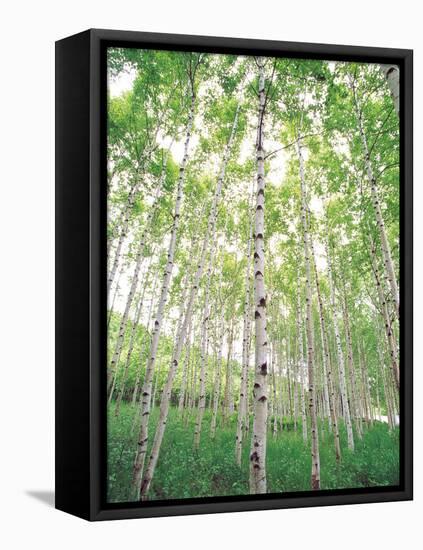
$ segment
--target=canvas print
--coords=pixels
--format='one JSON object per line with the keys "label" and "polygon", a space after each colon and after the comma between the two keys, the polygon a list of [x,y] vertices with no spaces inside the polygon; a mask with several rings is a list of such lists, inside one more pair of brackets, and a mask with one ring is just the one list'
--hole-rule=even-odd
{"label": "canvas print", "polygon": [[271,494],[288,495],[294,492],[398,486],[400,473],[399,246],[399,69],[392,65],[128,48],[107,49],[107,258],[107,396],[107,499],[109,503]]}

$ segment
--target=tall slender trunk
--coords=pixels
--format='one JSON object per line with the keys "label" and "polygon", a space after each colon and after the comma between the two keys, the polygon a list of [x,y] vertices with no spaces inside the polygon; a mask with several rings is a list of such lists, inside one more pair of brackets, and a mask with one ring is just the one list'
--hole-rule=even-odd
{"label": "tall slender trunk", "polygon": [[144,363],[143,358],[144,347],[144,343],[147,344],[146,340],[149,340],[149,348],[151,343],[150,336],[150,327],[154,302],[155,304],[156,291],[158,280],[158,273],[156,273],[153,284],[147,319],[146,326],[147,337],[144,335],[141,340],[140,345],[139,358],[137,371],[135,384],[134,389],[131,401],[133,407],[137,401],[138,397],[138,392],[141,379],[142,367]]}
{"label": "tall slender trunk", "polygon": [[137,330],[139,327],[139,322],[142,310],[143,302],[143,297],[141,297],[137,306],[131,329],[131,333],[130,338],[128,352],[126,358],[125,366],[117,397],[116,401],[115,410],[115,416],[119,416],[121,403],[125,389],[126,381],[128,374],[133,350],[135,341],[135,337]]}
{"label": "tall slender trunk", "polygon": [[163,364],[163,360],[158,362],[157,367],[155,370],[154,385],[151,401],[151,406],[153,409],[156,405],[157,401],[157,392],[160,381],[160,377],[162,369]]}
{"label": "tall slender trunk", "polygon": [[[390,395],[389,397],[386,381],[385,365],[384,360],[384,355],[381,349],[380,342],[377,346],[378,360],[378,370],[380,373],[385,401],[389,429],[392,430],[394,427],[394,419],[391,406]],[[376,321],[376,327],[378,324],[376,319]]]}
{"label": "tall slender trunk", "polygon": [[131,308],[137,287],[142,263],[144,259],[143,253],[143,246],[140,245],[137,251],[134,270],[129,291],[126,302],[124,312],[119,325],[118,336],[116,341],[114,350],[107,373],[108,402],[110,403],[113,397],[119,370],[119,362],[123,347]]}
{"label": "tall slender trunk", "polygon": [[372,204],[375,212],[376,222],[378,227],[384,264],[385,275],[394,301],[397,318],[399,319],[400,315],[400,301],[399,292],[394,264],[392,259],[391,250],[388,240],[382,214],[379,195],[377,187],[376,178],[374,174],[370,158],[370,154],[362,120],[362,111],[360,107],[356,89],[354,81],[352,87],[354,98],[354,103],[359,130],[362,142],[368,179],[371,187]]}
{"label": "tall slender trunk", "polygon": [[[142,232],[136,253],[134,271],[123,316],[121,320],[117,341],[108,372],[108,388],[110,387],[111,379],[113,375],[113,386],[115,385],[119,362],[122,349],[130,311],[135,293],[138,283],[141,266],[144,258],[143,254],[145,247],[147,237],[149,234],[151,223],[156,213],[159,202],[159,198],[161,190],[165,177],[165,167],[162,167],[162,173],[161,182],[156,191],[156,196],[148,214],[144,229]],[[109,402],[113,395],[113,391],[109,392]]]}
{"label": "tall slender trunk", "polygon": [[370,236],[370,252],[372,269],[376,285],[377,294],[382,317],[384,322],[385,333],[391,360],[391,366],[398,392],[400,388],[400,376],[398,356],[397,345],[391,319],[389,314],[387,305],[377,263],[376,252],[374,240]]}
{"label": "tall slender trunk", "polygon": [[208,358],[207,351],[209,340],[209,324],[210,310],[209,305],[211,280],[215,249],[215,235],[211,234],[212,243],[206,275],[206,282],[205,295],[201,333],[201,355],[200,359],[201,363],[200,370],[200,391],[197,417],[194,432],[194,449],[198,450],[200,445],[201,431],[203,418],[206,405],[206,391],[207,369]]}
{"label": "tall slender trunk", "polygon": [[327,262],[328,277],[330,290],[333,324],[335,335],[338,362],[339,384],[342,409],[347,431],[348,447],[352,450],[354,450],[354,438],[351,421],[350,408],[348,402],[346,380],[344,355],[342,347],[339,327],[340,323],[339,314],[336,302],[332,268],[332,264],[328,241],[326,237],[325,245]]}
{"label": "tall slender trunk", "polygon": [[216,366],[216,371],[214,388],[213,405],[212,417],[211,421],[210,434],[211,439],[215,439],[217,416],[220,398],[221,381],[222,361],[223,355],[224,325],[224,311],[222,306],[220,322],[220,336],[219,340],[217,357]]}
{"label": "tall slender trunk", "polygon": [[257,177],[255,222],[254,236],[255,240],[254,265],[255,335],[255,377],[253,390],[254,408],[254,415],[252,441],[250,457],[250,493],[255,494],[267,493],[266,466],[266,440],[268,407],[267,388],[267,347],[266,324],[266,293],[264,276],[265,262],[264,240],[265,172],[265,165],[263,139],[265,108],[266,98],[265,84],[264,61],[261,57],[257,61],[259,68],[259,81],[258,86],[259,104],[256,145]]}
{"label": "tall slender trunk", "polygon": [[234,335],[234,331],[233,322],[231,319],[230,326],[228,336],[228,348],[226,365],[225,374],[225,386],[223,406],[223,424],[227,424],[226,423],[230,414],[231,383],[231,364],[232,350]]}
{"label": "tall slender trunk", "polygon": [[294,431],[297,431],[298,423],[298,413],[299,409],[298,398],[298,356],[296,350],[297,343],[294,350],[293,375],[293,396],[294,418]]}
{"label": "tall slender trunk", "polygon": [[177,189],[177,194],[174,211],[172,228],[167,256],[167,260],[160,297],[155,320],[148,362],[142,391],[141,410],[140,409],[141,423],[137,451],[134,466],[132,485],[132,490],[135,500],[139,499],[142,472],[148,443],[148,428],[151,404],[151,397],[152,383],[165,306],[168,298],[169,287],[173,270],[175,250],[181,210],[183,191],[188,154],[193,124],[196,99],[193,87],[192,88],[191,103],[188,118],[184,148],[184,154],[179,169],[179,175]]}
{"label": "tall slender trunk", "polygon": [[351,409],[354,417],[357,434],[361,440],[362,434],[362,430],[361,419],[358,407],[358,397],[357,393],[354,358],[351,329],[349,317],[345,283],[342,276],[343,293],[344,292],[343,308],[345,332],[347,347],[347,356],[350,376],[351,398]]}
{"label": "tall slender trunk", "polygon": [[302,433],[304,442],[306,442],[308,437],[307,422],[304,392],[305,383],[304,378],[304,358],[303,335],[303,329],[300,293],[300,279],[299,272],[298,270],[297,281],[297,317],[296,321],[297,325],[298,357],[300,369],[300,399],[301,405],[302,427]]}
{"label": "tall slender trunk", "polygon": [[333,433],[334,435],[335,455],[338,462],[341,458],[341,453],[339,431],[338,420],[336,408],[335,387],[332,372],[332,368],[326,323],[323,304],[323,301],[321,293],[319,276],[317,270],[313,241],[310,238],[312,256],[315,276],[315,281],[318,300],[322,346],[322,353],[323,373],[324,379],[327,375],[327,386],[329,407]]}
{"label": "tall slender trunk", "polygon": [[286,348],[286,374],[287,382],[288,412],[290,421],[292,421],[293,411],[292,403],[291,388],[291,371],[290,367],[291,355],[291,348],[290,341],[291,343],[290,329],[289,322],[287,322],[287,334],[286,339],[287,343]]}
{"label": "tall slender trunk", "polygon": [[[277,364],[278,379],[277,382],[279,397],[277,406],[277,410],[281,432],[283,430],[285,409],[284,406],[285,405],[283,368],[282,353],[282,340],[276,340],[274,348],[275,358],[275,368]],[[278,310],[278,307],[275,307],[276,311]]]}
{"label": "tall slender trunk", "polygon": [[[191,386],[190,394],[189,407],[190,414],[192,413],[195,407],[197,394],[198,363],[198,359],[195,348],[193,350],[193,364]],[[193,339],[195,343],[195,329],[194,332],[194,337]],[[188,420],[188,415],[185,419]]]}
{"label": "tall slender trunk", "polygon": [[366,359],[365,350],[362,341],[359,345],[359,349],[361,357],[361,363],[364,377],[367,406],[368,410],[369,422],[372,427],[373,424],[374,416],[373,412],[371,390],[370,385],[369,374]]}
{"label": "tall slender trunk", "polygon": [[188,343],[185,357],[184,359],[182,375],[180,393],[178,403],[178,411],[181,413],[184,407],[186,390],[187,379],[187,375],[190,359],[191,347],[190,343],[191,343],[192,319],[188,327],[187,336],[187,341]]}
{"label": "tall slender trunk", "polygon": [[134,318],[132,325],[129,344],[123,376],[116,401],[115,416],[119,415],[121,403],[123,396],[133,351],[135,343],[136,332],[138,328],[144,302],[145,293],[148,286],[150,275],[153,255],[152,253],[145,277],[145,280],[142,293],[138,303]]}
{"label": "tall slender trunk", "polygon": [[253,228],[252,219],[250,215],[249,230],[249,234],[247,248],[247,261],[245,277],[245,296],[243,322],[242,351],[242,362],[241,377],[240,392],[236,438],[236,447],[235,451],[237,464],[241,467],[241,461],[243,437],[243,433],[245,429],[247,406],[247,388],[249,365],[249,345],[250,323],[250,309],[251,261],[251,253]]}
{"label": "tall slender trunk", "polygon": [[372,425],[372,420],[371,405],[368,384],[368,374],[366,364],[364,358],[364,350],[359,344],[359,362],[361,373],[362,391],[365,414],[366,421],[368,425]]}
{"label": "tall slender trunk", "polygon": [[277,423],[278,415],[278,405],[277,392],[276,369],[276,359],[275,346],[271,345],[270,355],[271,361],[271,370],[270,368],[272,383],[273,395],[271,416],[273,416],[273,435],[275,438],[278,430],[278,421]]}
{"label": "tall slender trunk", "polygon": [[302,152],[301,139],[298,135],[297,144],[297,151],[300,169],[301,195],[301,216],[303,228],[303,236],[306,282],[306,322],[308,370],[309,386],[308,384],[309,396],[309,407],[311,423],[311,455],[312,459],[311,482],[312,489],[316,490],[320,489],[320,462],[318,432],[316,402],[314,344],[314,333],[312,311],[312,296],[311,273],[310,250],[310,242],[307,218],[308,208],[306,194],[306,185],[304,167],[304,162]]}
{"label": "tall slender trunk", "polygon": [[206,232],[203,242],[199,261],[193,283],[180,335],[177,339],[165,387],[162,396],[159,419],[157,425],[151,453],[147,467],[142,480],[140,493],[142,498],[145,498],[148,493],[158,459],[166,425],[169,408],[172,387],[178,366],[187,329],[192,313],[204,267],[207,252],[209,245],[210,236],[214,234],[217,217],[217,209],[221,195],[223,185],[225,178],[226,168],[230,155],[238,121],[239,106],[238,104],[230,136],[226,146],[209,216]]}
{"label": "tall slender trunk", "polygon": [[379,386],[380,382],[379,371],[377,367],[376,372],[376,398],[377,410],[377,414],[379,422],[381,422],[382,421],[381,416],[380,399],[380,395]]}

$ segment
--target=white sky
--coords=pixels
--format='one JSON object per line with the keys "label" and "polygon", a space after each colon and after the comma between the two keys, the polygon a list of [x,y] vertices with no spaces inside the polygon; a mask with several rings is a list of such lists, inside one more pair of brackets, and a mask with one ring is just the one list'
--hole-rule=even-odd
{"label": "white sky", "polygon": [[133,83],[136,76],[136,70],[132,68],[128,68],[125,72],[121,71],[117,77],[112,77],[109,73],[108,80],[108,90],[111,97],[115,97],[119,96],[123,93],[132,89]]}

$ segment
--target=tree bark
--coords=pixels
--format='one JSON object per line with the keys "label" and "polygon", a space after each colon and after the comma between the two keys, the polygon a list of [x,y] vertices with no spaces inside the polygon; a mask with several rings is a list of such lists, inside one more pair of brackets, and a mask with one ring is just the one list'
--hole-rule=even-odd
{"label": "tree bark", "polygon": [[[152,254],[146,274],[142,293],[137,307],[132,325],[129,344],[123,376],[116,401],[115,412],[115,416],[119,416],[120,408],[124,392],[133,351],[135,343],[135,339],[140,320],[144,302],[145,293],[148,286],[150,276],[153,254]],[[146,328],[148,331],[148,324]]]}
{"label": "tree bark", "polygon": [[399,292],[394,264],[392,258],[391,251],[387,236],[384,222],[382,214],[376,180],[370,159],[370,154],[364,129],[362,117],[362,111],[360,107],[354,82],[353,81],[352,86],[356,115],[364,153],[367,175],[371,188],[372,203],[374,208],[377,226],[379,231],[382,253],[384,261],[384,269],[386,278],[394,301],[396,314],[398,319],[400,318],[400,301]]}
{"label": "tree bark", "polygon": [[166,425],[170,402],[171,392],[188,326],[198,291],[199,284],[202,276],[210,237],[214,233],[217,219],[217,208],[220,198],[225,177],[226,169],[232,147],[238,120],[239,106],[238,104],[230,137],[226,146],[221,168],[215,191],[206,231],[203,242],[200,257],[187,306],[184,320],[180,334],[177,339],[165,387],[162,396],[159,418],[148,464],[141,484],[140,493],[142,499],[145,499],[150,487],[159,455]]}
{"label": "tree bark", "polygon": [[395,109],[399,117],[400,107],[400,71],[398,65],[386,64],[380,64],[381,70],[387,81],[388,86],[393,100]]}
{"label": "tree bark", "polygon": [[135,500],[139,500],[142,471],[147,450],[148,438],[148,428],[151,403],[151,394],[153,377],[165,306],[168,298],[168,294],[173,268],[177,236],[180,218],[180,211],[182,203],[183,191],[188,154],[193,124],[196,99],[193,86],[192,89],[191,101],[187,124],[183,158],[180,165],[176,199],[173,218],[173,222],[167,256],[167,260],[160,297],[155,320],[148,362],[142,391],[141,410],[140,409],[141,422],[140,431],[138,439],[138,447],[135,460],[132,484],[132,490]]}
{"label": "tree bark", "polygon": [[327,380],[327,386],[329,407],[332,426],[332,430],[334,435],[335,455],[338,462],[341,458],[341,453],[339,431],[338,420],[336,408],[335,387],[332,372],[332,368],[326,323],[323,304],[323,301],[321,293],[319,276],[317,270],[313,241],[310,238],[312,256],[314,268],[316,289],[317,293],[319,309],[320,324],[322,343],[323,375]]}
{"label": "tree bark", "polygon": [[220,321],[220,336],[219,340],[217,357],[216,366],[216,371],[214,388],[213,405],[212,417],[210,430],[210,434],[211,440],[215,438],[217,420],[217,416],[220,398],[221,379],[223,343],[224,337],[224,312],[222,307],[222,311]]}
{"label": "tree bark", "polygon": [[201,363],[200,372],[200,390],[198,410],[194,433],[194,449],[198,450],[200,445],[201,431],[203,418],[206,405],[206,390],[207,368],[208,357],[207,354],[209,339],[209,334],[208,327],[210,315],[209,301],[210,297],[210,290],[212,271],[214,259],[215,245],[215,235],[212,233],[212,243],[206,277],[207,278],[205,291],[204,310],[202,322],[201,339],[201,355],[200,359]]}
{"label": "tree bark", "polygon": [[376,252],[374,240],[370,236],[370,253],[372,269],[375,281],[379,304],[380,309],[384,324],[385,332],[391,360],[391,366],[398,392],[400,388],[400,376],[398,356],[396,339],[394,333],[391,319],[389,315],[388,309],[377,264]]}
{"label": "tree bark", "polygon": [[186,354],[184,359],[182,375],[180,393],[178,403],[178,411],[181,413],[184,407],[186,390],[187,378],[187,374],[190,360],[191,346],[191,342],[192,322],[189,323],[187,334],[187,347]]}
{"label": "tree bark", "polygon": [[327,262],[328,277],[330,290],[332,313],[336,344],[338,363],[340,394],[343,414],[345,421],[347,432],[348,445],[349,449],[354,450],[354,439],[351,421],[350,409],[348,401],[345,371],[345,366],[344,355],[342,347],[339,327],[340,323],[339,314],[337,307],[335,295],[335,290],[333,278],[331,257],[329,251],[329,245],[326,237],[325,245]]}
{"label": "tree bark", "polygon": [[297,281],[297,317],[296,321],[297,327],[298,351],[298,357],[300,368],[300,400],[301,406],[302,428],[303,441],[306,442],[308,438],[307,420],[306,413],[304,393],[305,382],[304,381],[304,358],[303,335],[303,329],[301,305],[300,278],[298,270]]}
{"label": "tree bark", "polygon": [[266,467],[266,441],[268,406],[267,398],[267,347],[266,324],[266,294],[264,274],[265,264],[264,238],[265,174],[265,166],[263,140],[264,123],[266,96],[265,85],[264,60],[258,57],[257,62],[259,69],[259,80],[258,87],[259,103],[256,147],[257,177],[255,223],[254,237],[255,241],[254,268],[255,332],[255,377],[253,389],[254,411],[253,431],[250,458],[250,494],[257,494],[267,493]]}
{"label": "tree bark", "polygon": [[223,424],[226,425],[230,412],[231,388],[231,365],[232,349],[234,337],[234,330],[233,323],[231,320],[228,336],[228,349],[226,365],[225,374],[225,386],[223,406]]}
{"label": "tree bark", "polygon": [[301,138],[298,135],[297,144],[297,151],[300,169],[301,195],[301,215],[303,230],[303,236],[306,282],[306,322],[308,370],[308,375],[309,407],[311,423],[311,455],[312,459],[311,482],[311,486],[314,491],[320,489],[320,463],[316,400],[314,354],[314,333],[312,311],[312,297],[311,274],[310,249],[310,241],[307,217],[308,208],[306,194],[306,186],[303,155],[302,154]]}
{"label": "tree bark", "polygon": [[352,399],[351,408],[353,412],[357,433],[360,439],[362,438],[362,428],[361,419],[358,406],[358,400],[354,361],[351,329],[349,317],[345,284],[342,280],[344,297],[343,304],[345,334],[347,346],[347,355],[350,378],[351,396]]}
{"label": "tree bark", "polygon": [[236,438],[236,448],[235,452],[237,465],[241,467],[241,461],[243,437],[245,429],[246,416],[247,412],[247,389],[249,366],[249,345],[250,323],[250,306],[251,266],[251,253],[253,228],[252,219],[250,216],[249,229],[249,234],[247,246],[247,261],[245,277],[245,296],[243,322],[242,353],[242,365],[241,374],[240,395],[238,411],[238,416]]}
{"label": "tree bark", "polygon": [[[153,306],[155,301],[157,284],[158,280],[158,274],[156,274],[154,278],[150,302],[146,326],[146,330],[148,334],[148,338],[142,338],[140,344],[139,361],[134,389],[131,402],[133,407],[137,401],[138,397],[138,393],[141,377],[143,361],[143,357],[142,356],[144,348],[144,343],[146,339],[150,340],[150,327],[153,309]],[[151,341],[149,346],[150,348]]]}

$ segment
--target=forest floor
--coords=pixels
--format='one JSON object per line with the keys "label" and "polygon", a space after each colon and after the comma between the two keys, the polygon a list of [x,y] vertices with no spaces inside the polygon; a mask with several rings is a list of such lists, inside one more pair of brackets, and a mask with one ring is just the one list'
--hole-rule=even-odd
{"label": "forest floor", "polygon": [[[210,438],[211,412],[205,411],[201,439],[201,445],[197,454],[193,449],[193,440],[195,416],[182,417],[176,408],[171,408],[159,459],[149,495],[149,499],[176,499],[197,497],[243,495],[249,494],[249,435],[243,449],[241,468],[237,466],[235,459],[235,438],[237,419],[236,412],[223,425],[223,418],[219,416],[215,439]],[[333,436],[328,432],[327,423],[319,429],[321,476],[321,489],[334,489],[397,485],[399,481],[399,428],[391,431],[386,423],[374,422],[372,427],[365,428],[362,440],[355,438],[355,452],[348,451],[345,428],[340,426],[342,461],[337,465],[334,453]],[[295,432],[293,422],[287,421],[282,432],[274,436],[269,429],[267,447],[267,481],[269,493],[277,493],[310,490],[311,457],[308,443],[303,442],[301,425],[300,421]],[[128,502],[138,428],[131,430],[136,409],[123,402],[118,419],[114,414],[114,403],[110,404],[108,419],[108,502]],[[153,438],[158,414],[157,406],[152,413],[150,423],[150,444]]]}

